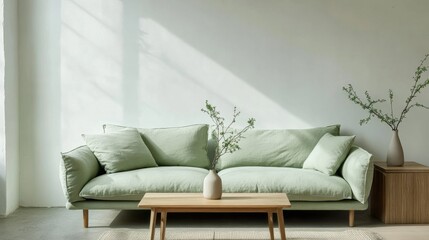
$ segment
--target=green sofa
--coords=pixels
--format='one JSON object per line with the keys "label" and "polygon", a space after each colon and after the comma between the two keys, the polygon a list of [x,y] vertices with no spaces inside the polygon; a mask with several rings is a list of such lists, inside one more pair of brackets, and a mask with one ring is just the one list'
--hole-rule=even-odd
{"label": "green sofa", "polygon": [[[146,192],[202,192],[203,180],[208,173],[209,159],[213,156],[215,143],[209,136],[209,126],[204,124],[181,127],[152,129],[134,128],[104,124],[104,133],[96,136],[85,136],[87,144],[62,154],[62,160],[60,166],[60,178],[67,201],[66,205],[68,209],[83,209],[84,219],[84,226],[88,228],[88,209],[138,209],[137,204]],[[349,147],[331,175],[305,166],[311,154],[313,159],[317,147],[326,135],[339,136],[340,125],[306,129],[250,130],[240,142],[241,149],[220,159],[217,169],[223,183],[223,192],[283,192],[288,194],[293,210],[349,210],[349,225],[354,226],[354,210],[367,210],[369,193],[372,184],[373,170],[372,155],[355,145]],[[134,150],[127,148],[136,144],[121,144],[126,141],[114,134],[121,134],[127,130],[136,131],[139,139],[145,145],[155,161],[145,167],[131,166],[129,170],[109,168],[103,160],[120,159]],[[110,135],[112,142],[104,146],[106,139],[98,139]],[[115,144],[122,145],[126,150],[115,150]],[[105,156],[110,149],[113,155]]]}

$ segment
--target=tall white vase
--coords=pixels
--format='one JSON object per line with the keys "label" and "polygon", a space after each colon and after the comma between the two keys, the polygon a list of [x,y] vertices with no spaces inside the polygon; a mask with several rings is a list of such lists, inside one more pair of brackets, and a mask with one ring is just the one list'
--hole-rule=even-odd
{"label": "tall white vase", "polygon": [[203,194],[204,198],[209,199],[215,200],[217,199],[221,199],[222,193],[222,181],[215,170],[209,170],[209,174],[205,177],[203,187]]}
{"label": "tall white vase", "polygon": [[403,166],[404,164],[404,155],[402,145],[399,138],[398,131],[398,130],[394,131],[393,132],[393,133],[388,150],[387,157],[387,166]]}

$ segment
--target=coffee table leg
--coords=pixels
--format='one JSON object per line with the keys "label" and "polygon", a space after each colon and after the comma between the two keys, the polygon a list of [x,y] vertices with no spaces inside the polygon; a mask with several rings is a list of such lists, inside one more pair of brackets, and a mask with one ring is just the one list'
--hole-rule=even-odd
{"label": "coffee table leg", "polygon": [[153,208],[151,209],[150,224],[149,228],[150,234],[150,240],[154,240],[155,230],[157,214],[157,212],[155,208]]}
{"label": "coffee table leg", "polygon": [[161,240],[165,240],[165,232],[167,220],[167,213],[165,210],[161,212],[161,221],[160,238]]}
{"label": "coffee table leg", "polygon": [[278,209],[277,210],[278,225],[279,229],[281,238],[281,240],[286,240],[285,228],[283,214],[283,210],[284,209],[280,208]]}
{"label": "coffee table leg", "polygon": [[270,239],[273,240],[274,240],[273,222],[273,212],[269,211],[268,214],[268,221],[269,227]]}

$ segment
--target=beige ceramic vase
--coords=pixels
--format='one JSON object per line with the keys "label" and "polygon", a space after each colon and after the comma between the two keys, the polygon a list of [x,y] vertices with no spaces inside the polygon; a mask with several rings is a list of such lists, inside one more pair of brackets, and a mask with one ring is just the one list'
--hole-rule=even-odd
{"label": "beige ceramic vase", "polygon": [[209,170],[209,174],[205,177],[203,187],[203,194],[204,198],[213,200],[220,199],[221,199],[222,193],[222,181],[215,170]]}
{"label": "beige ceramic vase", "polygon": [[388,149],[387,158],[387,166],[403,166],[404,164],[404,155],[402,145],[399,138],[398,131],[399,130],[394,130],[393,133],[390,144]]}

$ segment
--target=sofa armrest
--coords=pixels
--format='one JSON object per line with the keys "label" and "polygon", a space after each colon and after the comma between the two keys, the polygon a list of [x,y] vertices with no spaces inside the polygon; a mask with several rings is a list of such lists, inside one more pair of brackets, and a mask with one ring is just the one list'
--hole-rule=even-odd
{"label": "sofa armrest", "polygon": [[64,193],[68,202],[73,203],[73,202],[85,200],[85,199],[79,196],[80,191],[88,181],[92,179],[98,175],[101,169],[97,159],[91,150],[86,146],[81,146],[77,148],[65,153],[61,153],[62,159],[60,162],[60,178],[63,190]]}
{"label": "sofa armrest", "polygon": [[357,146],[353,146],[350,151],[348,155],[341,168],[341,173],[343,177],[349,184],[352,190],[353,198],[364,204],[367,200],[370,193],[371,188],[372,184],[374,167],[373,164],[372,155],[363,149]]}

